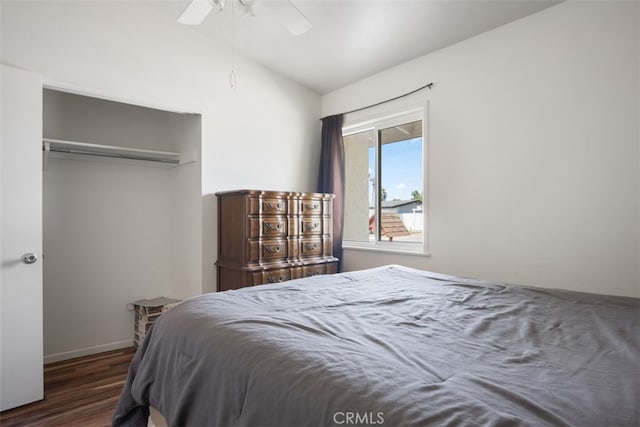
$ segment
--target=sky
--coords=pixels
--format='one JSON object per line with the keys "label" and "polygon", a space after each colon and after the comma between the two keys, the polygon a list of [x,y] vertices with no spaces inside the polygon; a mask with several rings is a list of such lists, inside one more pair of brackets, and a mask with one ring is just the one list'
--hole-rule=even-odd
{"label": "sky", "polygon": [[[405,200],[411,199],[411,194],[414,190],[423,191],[422,170],[422,137],[391,143],[383,144],[382,149],[382,186],[387,192],[387,200],[392,200],[396,199]],[[369,164],[370,174],[372,175],[375,168],[374,149],[370,146],[369,153]]]}

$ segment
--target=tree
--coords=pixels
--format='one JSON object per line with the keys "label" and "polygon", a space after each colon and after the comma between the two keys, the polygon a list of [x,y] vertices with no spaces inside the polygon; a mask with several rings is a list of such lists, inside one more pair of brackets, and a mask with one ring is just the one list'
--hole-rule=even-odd
{"label": "tree", "polygon": [[388,194],[386,189],[385,188],[381,188],[381,200],[384,201],[387,199]]}
{"label": "tree", "polygon": [[413,190],[411,194],[411,199],[414,200],[422,201],[423,195],[422,197],[422,193],[417,190]]}

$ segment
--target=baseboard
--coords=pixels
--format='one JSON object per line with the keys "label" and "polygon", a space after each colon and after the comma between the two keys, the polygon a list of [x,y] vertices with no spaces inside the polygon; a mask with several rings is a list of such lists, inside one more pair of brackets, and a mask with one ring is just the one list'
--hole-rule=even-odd
{"label": "baseboard", "polygon": [[44,356],[44,365],[51,363],[99,353],[133,346],[133,340],[125,340],[123,341],[115,342],[107,344],[59,353],[47,355]]}

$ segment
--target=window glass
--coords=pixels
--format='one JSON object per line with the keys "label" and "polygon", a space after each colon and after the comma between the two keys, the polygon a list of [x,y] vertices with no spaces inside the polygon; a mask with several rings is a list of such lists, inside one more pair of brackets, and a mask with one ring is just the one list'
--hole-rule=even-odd
{"label": "window glass", "polygon": [[412,120],[399,118],[392,123],[384,120],[371,125],[366,129],[344,135],[345,158],[345,214],[344,241],[348,242],[367,243],[374,246],[381,243],[387,247],[403,245],[402,250],[422,251],[423,245],[425,220],[423,210],[424,185],[423,174],[424,148],[422,134],[423,124],[422,120]]}

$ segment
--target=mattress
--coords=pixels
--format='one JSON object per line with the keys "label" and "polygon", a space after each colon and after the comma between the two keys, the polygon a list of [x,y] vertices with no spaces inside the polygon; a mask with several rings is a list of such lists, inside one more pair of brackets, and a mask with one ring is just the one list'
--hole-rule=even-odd
{"label": "mattress", "polygon": [[170,426],[322,426],[355,425],[420,426],[438,425],[633,426],[640,425],[640,299],[527,287],[455,277],[392,265],[373,269],[303,279],[199,296],[185,301],[160,317],[155,323],[134,358],[113,419],[113,425],[146,425],[150,405],[162,413]]}

